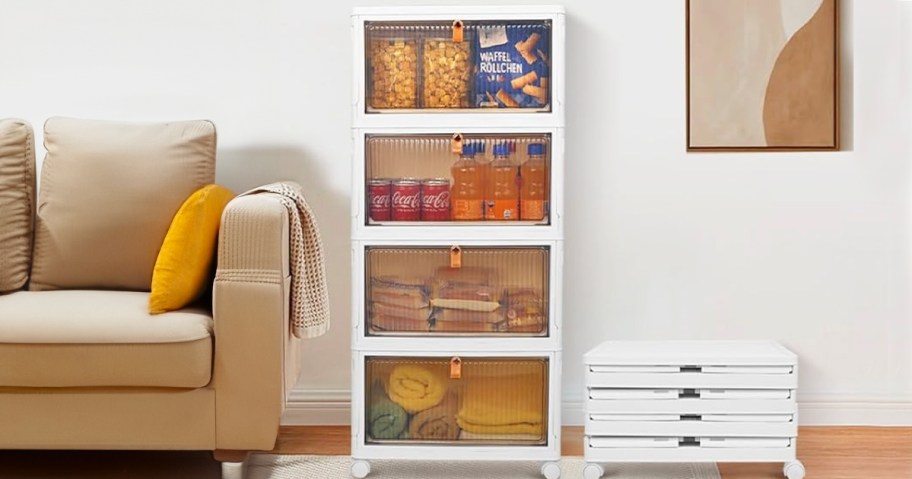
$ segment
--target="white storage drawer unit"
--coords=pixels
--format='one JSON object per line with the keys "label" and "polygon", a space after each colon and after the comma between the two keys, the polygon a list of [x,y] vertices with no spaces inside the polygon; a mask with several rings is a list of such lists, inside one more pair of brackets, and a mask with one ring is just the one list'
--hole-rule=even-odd
{"label": "white storage drawer unit", "polygon": [[608,341],[590,351],[585,357],[587,389],[585,435],[586,479],[596,479],[604,473],[600,463],[615,462],[784,462],[784,475],[791,479],[801,479],[806,471],[796,457],[798,422],[796,397],[798,369],[797,356],[777,343],[749,341]]}
{"label": "white storage drawer unit", "polygon": [[563,7],[538,5],[357,7],[352,14],[353,49],[351,250],[352,254],[352,477],[368,477],[373,460],[486,460],[539,462],[545,479],[560,478],[560,380],[561,364],[564,172],[565,15]]}

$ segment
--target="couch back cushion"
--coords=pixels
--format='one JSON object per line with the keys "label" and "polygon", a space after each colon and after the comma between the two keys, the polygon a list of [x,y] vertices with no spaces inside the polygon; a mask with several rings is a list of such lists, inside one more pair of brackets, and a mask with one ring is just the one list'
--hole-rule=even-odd
{"label": "couch back cushion", "polygon": [[201,187],[214,182],[216,135],[214,124],[207,121],[193,121],[162,123],[124,123],[51,117],[45,124],[44,142],[47,154],[42,165],[33,265],[30,290],[75,289],[115,289],[141,291],[150,291],[153,267],[172,218],[187,197]]}
{"label": "couch back cushion", "polygon": [[0,119],[0,293],[14,291],[23,287],[28,280],[33,237],[35,204],[35,158],[33,130],[27,122],[15,119]]}

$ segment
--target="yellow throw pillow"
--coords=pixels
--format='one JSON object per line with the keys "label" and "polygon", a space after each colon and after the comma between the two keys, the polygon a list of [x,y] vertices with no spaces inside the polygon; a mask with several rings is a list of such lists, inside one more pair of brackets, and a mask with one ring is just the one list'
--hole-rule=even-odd
{"label": "yellow throw pillow", "polygon": [[187,198],[174,216],[161,248],[154,267],[149,305],[149,313],[156,314],[181,309],[193,301],[203,293],[207,285],[209,269],[214,256],[222,212],[229,201],[234,198],[234,193],[227,189],[218,185],[210,184],[196,191]]}

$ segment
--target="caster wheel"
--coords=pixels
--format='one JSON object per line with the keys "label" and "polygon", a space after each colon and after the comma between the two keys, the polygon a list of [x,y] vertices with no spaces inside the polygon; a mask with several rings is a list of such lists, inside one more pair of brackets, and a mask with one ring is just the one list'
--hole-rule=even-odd
{"label": "caster wheel", "polygon": [[785,464],[783,470],[784,475],[789,479],[804,479],[806,472],[804,465],[799,461],[793,461]]}
{"label": "caster wheel", "polygon": [[543,464],[541,468],[541,472],[545,479],[559,479],[561,475],[561,469],[559,464],[555,462],[548,462]]}
{"label": "caster wheel", "polygon": [[363,479],[369,474],[371,469],[370,465],[367,461],[361,460],[353,460],[351,467],[351,474],[353,478],[359,479]]}
{"label": "caster wheel", "polygon": [[588,463],[584,468],[583,473],[584,479],[600,479],[604,473],[604,469],[600,465],[592,463]]}

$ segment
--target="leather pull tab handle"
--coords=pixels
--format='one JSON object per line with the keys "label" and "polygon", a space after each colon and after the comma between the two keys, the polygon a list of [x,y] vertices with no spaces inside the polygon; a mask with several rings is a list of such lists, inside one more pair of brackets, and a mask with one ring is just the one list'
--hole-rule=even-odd
{"label": "leather pull tab handle", "polygon": [[450,379],[461,379],[462,371],[462,360],[458,357],[453,357],[450,362]]}
{"label": "leather pull tab handle", "polygon": [[455,245],[450,248],[450,267],[456,269],[461,268],[461,263],[462,249],[457,245]]}
{"label": "leather pull tab handle", "polygon": [[460,43],[464,42],[464,23],[460,20],[454,20],[452,27],[452,38],[453,42]]}
{"label": "leather pull tab handle", "polygon": [[461,133],[455,133],[452,138],[451,142],[452,152],[455,154],[460,155],[462,154],[464,138]]}

